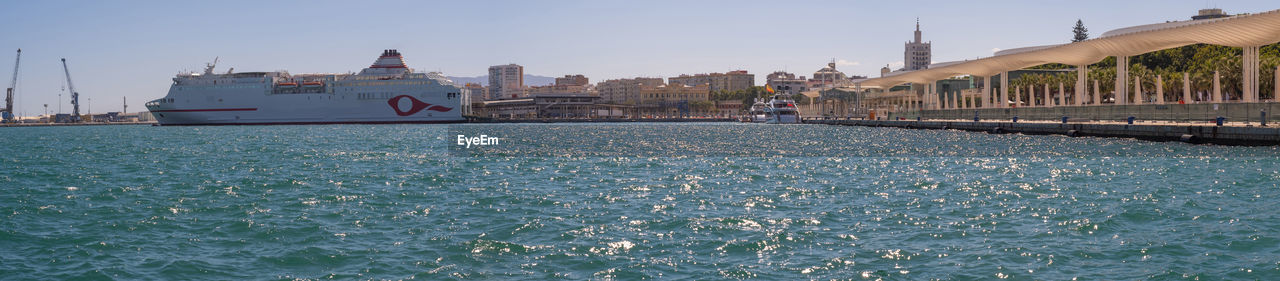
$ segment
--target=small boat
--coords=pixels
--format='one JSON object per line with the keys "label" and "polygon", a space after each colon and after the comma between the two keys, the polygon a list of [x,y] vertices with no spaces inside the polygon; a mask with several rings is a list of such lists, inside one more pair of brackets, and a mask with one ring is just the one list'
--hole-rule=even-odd
{"label": "small boat", "polygon": [[781,94],[779,94],[772,97],[766,104],[765,110],[766,116],[766,124],[800,124],[800,117],[794,101]]}

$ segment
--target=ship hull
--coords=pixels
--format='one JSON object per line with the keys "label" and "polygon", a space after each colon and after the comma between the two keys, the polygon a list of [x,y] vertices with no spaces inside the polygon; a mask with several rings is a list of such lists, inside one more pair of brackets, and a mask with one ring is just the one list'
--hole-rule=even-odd
{"label": "ship hull", "polygon": [[458,98],[446,98],[446,93],[435,95],[403,95],[388,99],[349,100],[339,96],[324,94],[301,94],[254,98],[248,97],[238,98],[234,95],[221,95],[222,102],[207,103],[197,102],[185,102],[180,98],[171,106],[157,105],[149,108],[152,114],[160,125],[236,125],[373,124],[422,123],[457,123],[465,121],[460,113]]}
{"label": "ship hull", "polygon": [[451,120],[449,121],[361,121],[345,122],[341,121],[333,122],[267,122],[245,123],[177,123],[159,124],[162,126],[247,126],[258,125],[262,126],[279,125],[334,125],[349,124],[366,125],[389,124],[452,124],[466,122],[463,120]]}
{"label": "ship hull", "polygon": [[765,123],[770,124],[799,124],[799,118],[795,115],[776,115],[768,119]]}

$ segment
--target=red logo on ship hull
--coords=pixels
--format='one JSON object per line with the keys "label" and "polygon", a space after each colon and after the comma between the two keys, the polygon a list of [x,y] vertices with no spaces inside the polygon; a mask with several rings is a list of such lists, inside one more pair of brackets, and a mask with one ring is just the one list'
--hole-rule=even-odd
{"label": "red logo on ship hull", "polygon": [[[388,103],[398,116],[409,116],[423,110],[428,110],[442,112],[447,112],[452,110],[452,108],[425,103],[409,95],[399,95],[388,100]],[[408,110],[402,110],[399,104],[401,99],[410,99],[411,105]]]}

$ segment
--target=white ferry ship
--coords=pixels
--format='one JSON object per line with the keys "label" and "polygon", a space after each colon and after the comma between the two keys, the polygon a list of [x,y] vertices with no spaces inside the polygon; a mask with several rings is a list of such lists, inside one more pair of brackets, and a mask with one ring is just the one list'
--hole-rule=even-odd
{"label": "white ferry ship", "polygon": [[208,64],[203,73],[184,73],[176,76],[165,98],[149,101],[146,105],[160,125],[241,125],[270,124],[326,124],[443,123],[462,122],[469,96],[465,89],[453,83],[438,73],[417,73],[407,67],[400,53],[395,50],[385,50],[374,64],[356,74],[304,74],[292,75],[284,71],[213,74],[216,63]]}

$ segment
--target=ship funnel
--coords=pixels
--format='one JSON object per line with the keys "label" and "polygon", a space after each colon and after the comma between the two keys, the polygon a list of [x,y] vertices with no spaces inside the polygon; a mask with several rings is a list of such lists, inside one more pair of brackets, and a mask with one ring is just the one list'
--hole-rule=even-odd
{"label": "ship funnel", "polygon": [[375,62],[370,68],[408,68],[404,61],[401,55],[397,50],[393,49],[386,49],[382,54]]}

